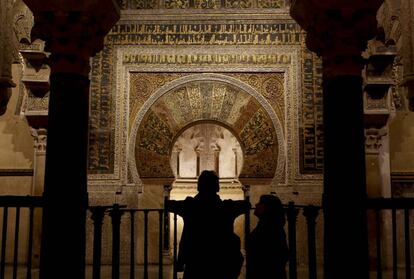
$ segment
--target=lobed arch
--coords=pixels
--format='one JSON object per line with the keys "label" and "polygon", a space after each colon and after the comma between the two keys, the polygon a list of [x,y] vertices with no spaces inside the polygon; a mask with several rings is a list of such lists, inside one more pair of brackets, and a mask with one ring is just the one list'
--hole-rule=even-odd
{"label": "lobed arch", "polygon": [[237,140],[240,144],[242,150],[244,153],[244,146],[240,139],[239,135],[234,131],[233,127],[230,126],[225,123],[222,122],[217,120],[206,119],[204,120],[197,120],[190,123],[181,128],[178,133],[175,134],[172,140],[173,144],[170,149],[170,155],[171,155],[173,148],[173,146],[176,141],[185,131],[194,126],[196,126],[200,124],[208,123],[209,124],[213,124],[221,126],[229,131]]}

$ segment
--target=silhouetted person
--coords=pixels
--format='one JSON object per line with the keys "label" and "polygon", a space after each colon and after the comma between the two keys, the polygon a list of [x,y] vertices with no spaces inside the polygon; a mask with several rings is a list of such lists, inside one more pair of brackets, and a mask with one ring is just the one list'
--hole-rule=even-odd
{"label": "silhouetted person", "polygon": [[242,214],[248,212],[250,204],[246,201],[221,200],[217,193],[219,190],[219,179],[214,171],[203,171],[199,177],[197,186],[198,194],[194,197],[188,197],[182,201],[167,200],[166,210],[176,213],[182,217],[184,221],[184,225],[179,248],[178,262],[184,266],[184,279],[236,279],[239,275],[244,260],[240,250],[240,239],[234,232],[233,224],[235,219]]}
{"label": "silhouetted person", "polygon": [[248,236],[246,246],[247,262],[246,270],[248,279],[286,279],[286,264],[288,260],[288,248],[284,229],[285,219],[285,213],[279,198],[272,195],[262,195],[256,206],[254,213],[259,219],[257,226],[252,231]]}

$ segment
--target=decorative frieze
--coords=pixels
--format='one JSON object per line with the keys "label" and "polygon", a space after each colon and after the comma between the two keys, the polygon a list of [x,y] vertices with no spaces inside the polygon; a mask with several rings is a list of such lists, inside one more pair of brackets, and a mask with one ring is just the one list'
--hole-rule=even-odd
{"label": "decorative frieze", "polygon": [[244,45],[275,45],[300,44],[302,37],[301,30],[298,25],[293,22],[277,22],[270,24],[244,24],[236,23],[232,24],[226,23],[206,24],[208,23],[187,24],[183,23],[179,24],[121,23],[114,27],[106,38],[106,42],[110,44],[128,45],[132,44],[149,45],[191,45],[195,44],[206,45],[231,45],[235,44]]}
{"label": "decorative frieze", "polygon": [[212,10],[221,9],[247,9],[251,8],[272,9],[277,9],[286,8],[288,1],[284,0],[120,0],[122,9],[134,10],[135,9],[200,9],[214,9]]}
{"label": "decorative frieze", "polygon": [[403,110],[405,107],[405,96],[403,95],[402,84],[403,68],[400,62],[396,61],[394,61],[393,68],[393,83],[391,87],[392,103],[393,108],[399,111]]}
{"label": "decorative frieze", "polygon": [[379,29],[376,37],[368,42],[368,47],[364,54],[364,55],[368,62],[363,72],[364,74],[364,103],[365,125],[368,128],[373,127],[380,128],[386,125],[391,111],[391,88],[394,84],[393,68],[396,55],[396,48],[393,44],[388,46],[384,44],[384,34],[382,29]]}
{"label": "decorative frieze", "polygon": [[40,40],[37,40],[30,44],[22,44],[20,50],[23,60],[24,66],[23,71],[23,75],[21,80],[24,86],[24,97],[21,112],[25,116],[30,126],[35,129],[42,128],[47,128],[48,124],[49,91],[50,85],[49,79],[50,73],[50,69],[46,62],[48,55],[44,50],[44,42]]}
{"label": "decorative frieze", "polygon": [[300,161],[300,169],[302,173],[322,173],[323,167],[323,110],[322,106],[323,102],[322,85],[322,60],[316,56],[316,54],[308,50],[303,50],[303,72],[301,80],[302,80],[302,103],[299,116],[300,130],[300,153],[303,157]]}
{"label": "decorative frieze", "polygon": [[168,64],[176,66],[179,65],[191,66],[198,65],[213,65],[232,64],[253,66],[256,65],[263,65],[286,64],[288,65],[292,63],[292,56],[289,54],[258,54],[254,55],[244,54],[228,54],[224,53],[214,54],[208,54],[200,53],[185,55],[187,54],[180,54],[176,55],[172,54],[143,54],[125,53],[122,62],[125,64],[159,64],[163,65]]}

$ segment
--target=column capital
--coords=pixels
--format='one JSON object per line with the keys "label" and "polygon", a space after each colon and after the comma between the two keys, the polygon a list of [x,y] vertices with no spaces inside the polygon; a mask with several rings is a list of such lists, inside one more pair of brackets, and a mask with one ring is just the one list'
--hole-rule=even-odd
{"label": "column capital", "polygon": [[119,8],[114,0],[92,0],[84,1],[62,0],[23,0],[34,14],[34,19],[35,23],[31,33],[32,40],[41,39],[46,42],[45,51],[51,52],[49,59],[52,73],[77,73],[88,77],[89,69],[89,58],[101,50],[102,50],[104,37],[119,19]]}
{"label": "column capital", "polygon": [[382,145],[382,141],[383,137],[387,135],[387,130],[384,128],[379,129],[375,128],[367,128],[369,129],[365,129],[365,150],[366,154],[379,154],[379,149],[380,149]]}
{"label": "column capital", "polygon": [[250,187],[251,189],[250,185],[247,185],[243,184],[242,187],[243,193],[244,191],[244,197],[249,197],[250,195]]}
{"label": "column capital", "polygon": [[360,75],[363,65],[363,60],[361,56],[361,52],[366,49],[367,41],[375,35],[377,28],[376,13],[383,0],[368,0],[364,1],[356,0],[297,0],[292,3],[290,10],[290,14],[307,33],[306,42],[307,47],[322,57],[325,77],[333,77],[341,75]]}
{"label": "column capital", "polygon": [[47,129],[41,128],[38,129],[34,128],[30,128],[31,134],[34,140],[34,149],[36,153],[46,153],[47,139]]}
{"label": "column capital", "polygon": [[164,185],[164,189],[163,193],[164,197],[169,197],[170,193],[172,189],[172,185],[170,184],[166,184],[168,185]]}

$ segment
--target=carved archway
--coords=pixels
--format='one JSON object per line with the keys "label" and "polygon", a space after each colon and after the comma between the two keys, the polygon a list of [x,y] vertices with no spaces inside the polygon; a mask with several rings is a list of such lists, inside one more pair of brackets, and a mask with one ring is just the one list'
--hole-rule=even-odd
{"label": "carved archway", "polygon": [[277,179],[282,176],[285,159],[285,144],[281,122],[264,97],[253,88],[237,79],[224,75],[223,74],[196,74],[183,77],[166,84],[154,92],[138,113],[132,125],[129,142],[129,164],[130,172],[134,182],[140,184],[140,178],[173,178],[173,173],[169,164],[169,160],[173,139],[182,128],[195,121],[214,120],[232,128],[240,139],[245,155],[243,169],[239,178],[248,178]]}
{"label": "carved archway", "polygon": [[182,129],[174,138],[171,159],[171,165],[176,179],[190,179],[195,178],[204,170],[214,170],[219,175],[220,179],[237,179],[242,169],[243,163],[243,151],[238,137],[230,127],[220,122],[208,120],[206,121],[198,121],[191,123]]}

